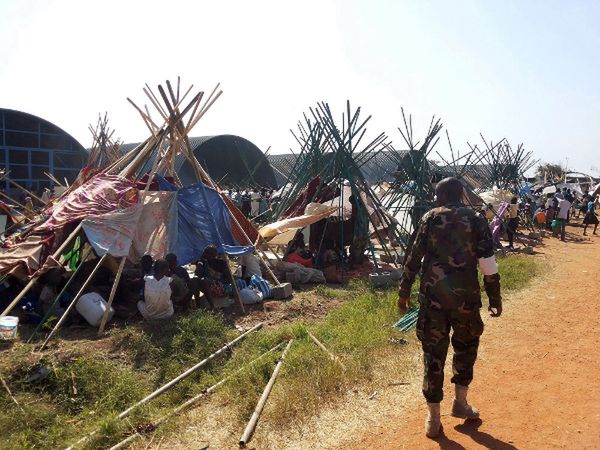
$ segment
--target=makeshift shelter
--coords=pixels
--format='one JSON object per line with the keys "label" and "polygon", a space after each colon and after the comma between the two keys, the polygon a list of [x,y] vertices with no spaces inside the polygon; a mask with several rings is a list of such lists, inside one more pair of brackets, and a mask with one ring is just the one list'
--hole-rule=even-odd
{"label": "makeshift shelter", "polygon": [[[210,108],[222,93],[217,86],[207,98],[200,91],[184,106],[184,102],[193,87],[180,94],[179,79],[175,88],[167,81],[168,94],[162,85],[157,86],[163,105],[147,84],[144,92],[159,113],[163,122],[160,126],[149,115],[147,106],[143,111],[132,100],[127,99],[139,112],[150,132],[148,139],[100,171],[88,171],[80,174],[78,187],[74,185],[46,211],[47,218],[35,223],[6,249],[0,250],[0,275],[14,273],[17,267],[23,268],[23,262],[16,262],[12,254],[29,251],[32,256],[26,263],[21,275],[30,276],[29,283],[1,314],[6,316],[31,288],[40,274],[51,267],[61,267],[65,262],[64,255],[78,238],[84,237],[96,254],[95,267],[48,339],[60,325],[98,269],[109,258],[121,259],[108,303],[110,308],[126,260],[148,252],[159,258],[169,251],[175,251],[183,265],[199,258],[206,245],[213,244],[225,255],[239,255],[253,250],[259,235],[253,226],[217,187],[212,179],[194,157],[187,137],[189,132]],[[187,160],[193,169],[198,181],[184,188],[175,169],[175,160],[181,156]],[[243,310],[234,282],[232,283],[239,309]],[[83,261],[89,252],[80,255]],[[106,321],[105,314],[101,329]]]}
{"label": "makeshift shelter", "polygon": [[[360,108],[352,110],[348,101],[340,124],[336,121],[328,104],[321,101],[304,116],[304,120],[298,123],[298,132],[292,132],[300,149],[289,178],[282,188],[279,202],[274,206],[271,219],[276,222],[262,229],[274,230],[287,220],[307,216],[307,206],[315,202],[331,208],[330,218],[314,222],[311,226],[310,246],[317,254],[327,239],[340,252],[349,245],[351,263],[361,263],[366,250],[370,250],[371,258],[377,270],[378,266],[373,238],[377,240],[391,260],[398,260],[394,246],[396,240],[394,220],[388,215],[365,179],[361,167],[388,146],[386,134],[382,133],[366,143],[362,143],[370,116],[363,121],[360,117]],[[313,221],[314,217],[304,219]]]}

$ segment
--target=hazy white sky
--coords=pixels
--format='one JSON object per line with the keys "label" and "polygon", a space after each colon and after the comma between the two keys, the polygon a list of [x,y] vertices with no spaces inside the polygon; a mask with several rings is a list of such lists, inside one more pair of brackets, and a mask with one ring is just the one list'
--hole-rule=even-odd
{"label": "hazy white sky", "polygon": [[[41,116],[68,131],[85,146],[92,144],[87,125],[95,121],[98,113],[108,111],[113,127],[125,142],[140,141],[148,134],[136,111],[124,100],[129,96],[143,104],[142,86],[182,76],[182,81],[210,91],[219,81],[225,93],[193,131],[192,136],[228,133],[246,137],[264,150],[270,145],[274,153],[284,153],[295,144],[289,130],[309,107],[324,99],[340,112],[346,99],[374,116],[368,129],[373,136],[384,130],[400,148],[400,106],[412,113],[416,136],[421,136],[435,113],[450,132],[455,148],[466,149],[466,141],[478,143],[480,131],[489,139],[507,138],[515,145],[521,141],[543,161],[566,163],[573,169],[600,174],[600,1],[424,1],[228,1],[106,1],[0,0],[0,107],[13,108]],[[440,152],[446,153],[447,144],[441,141]]]}

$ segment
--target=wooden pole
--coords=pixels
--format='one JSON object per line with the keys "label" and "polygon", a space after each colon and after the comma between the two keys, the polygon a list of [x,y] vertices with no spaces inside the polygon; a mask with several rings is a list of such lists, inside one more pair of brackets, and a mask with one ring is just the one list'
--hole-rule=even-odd
{"label": "wooden pole", "polygon": [[251,439],[266,402],[270,394],[276,379],[281,369],[284,360],[294,340],[290,339],[277,364],[257,404],[253,413],[239,442],[240,447],[244,448]]}
{"label": "wooden pole", "polygon": [[127,257],[123,256],[120,263],[113,285],[110,293],[106,308],[101,321],[98,333],[100,335],[103,333],[110,311],[112,303],[114,299],[116,292],[123,270]]}
{"label": "wooden pole", "polygon": [[[276,346],[264,353],[230,375],[221,380],[185,402],[169,413],[161,417],[154,422],[152,428],[154,429],[172,417],[184,411],[203,398],[211,394],[219,387],[238,374],[242,372],[282,346],[283,341]],[[136,433],[128,437],[109,449],[110,450],[117,450],[123,448],[128,444],[143,436],[137,431]]]}
{"label": "wooden pole", "polygon": [[343,370],[347,370],[345,366],[338,357],[337,357],[326,348],[314,335],[307,330],[307,333],[309,336],[317,346],[327,354],[331,359],[333,361],[337,363],[341,366]]}
{"label": "wooden pole", "polygon": [[[2,317],[8,314],[14,307],[26,294],[33,286],[39,277],[40,276],[34,276],[29,282],[17,296],[5,309],[0,315]],[[51,258],[55,259],[58,258],[67,246],[75,237],[82,228],[82,224],[80,223],[58,249],[54,253]]]}
{"label": "wooden pole", "polygon": [[57,304],[64,293],[75,279],[79,271],[83,266],[83,264],[93,249],[89,247],[82,254],[80,263],[72,274],[56,297],[53,303],[50,307],[48,311],[41,320],[33,331],[27,342],[29,343],[34,337],[38,331],[43,325],[46,321],[50,315],[56,304]]}
{"label": "wooden pole", "polygon": [[245,314],[245,308],[241,300],[238,287],[236,283],[235,278],[231,270],[230,266],[230,262],[229,258],[227,254],[225,254],[225,259],[228,273],[232,287],[233,292],[235,301],[238,308],[242,314]]}
{"label": "wooden pole", "polygon": [[3,377],[1,375],[0,377],[0,381],[7,392],[13,401],[19,408],[23,413],[25,413],[24,409],[22,407],[13,395]]}
{"label": "wooden pole", "polygon": [[106,254],[101,257],[89,276],[82,286],[61,317],[40,348],[40,351],[44,349],[51,338],[58,330],[62,324],[66,319],[68,315],[75,305],[80,296],[81,296],[92,280],[97,271],[102,265],[104,261],[108,255]]}
{"label": "wooden pole", "polygon": [[263,326],[263,322],[261,322],[228,343],[212,354],[183,373],[150,394],[120,414],[117,418],[122,419],[128,416],[133,410],[155,398],[170,389],[184,379],[188,377],[216,357],[227,350],[232,346],[236,344],[249,334],[259,329]]}
{"label": "wooden pole", "polygon": [[5,176],[4,175],[4,179],[5,179],[10,183],[27,193],[36,199],[44,205],[47,203],[40,198],[27,189],[22,186],[9,178]]}
{"label": "wooden pole", "polygon": [[[124,411],[117,416],[118,419],[122,419],[126,417],[135,409],[147,403],[165,392],[169,390],[182,380],[188,377],[205,365],[217,356],[229,349],[251,333],[258,330],[263,326],[264,322],[261,322],[234,339],[206,358],[183,373],[153,392]],[[97,431],[93,431],[76,442],[65,450],[71,450],[76,446],[83,443],[98,432]]]}

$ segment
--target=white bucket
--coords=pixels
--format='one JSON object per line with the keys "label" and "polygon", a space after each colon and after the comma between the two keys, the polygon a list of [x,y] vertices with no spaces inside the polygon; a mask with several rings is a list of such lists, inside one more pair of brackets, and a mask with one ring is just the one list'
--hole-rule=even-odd
{"label": "white bucket", "polygon": [[[76,309],[86,320],[89,324],[95,327],[99,326],[102,318],[108,306],[107,303],[98,293],[91,292],[81,296],[76,305]],[[107,322],[111,320],[114,314],[114,310],[111,306]]]}
{"label": "white bucket", "polygon": [[18,317],[10,316],[0,317],[0,340],[11,340],[16,338],[17,333],[17,329],[19,320]]}

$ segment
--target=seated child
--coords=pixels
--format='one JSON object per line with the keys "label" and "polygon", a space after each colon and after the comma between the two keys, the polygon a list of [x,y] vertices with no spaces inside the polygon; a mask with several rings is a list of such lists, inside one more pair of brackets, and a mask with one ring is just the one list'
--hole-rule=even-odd
{"label": "seated child", "polygon": [[174,313],[173,304],[171,300],[171,278],[166,276],[169,270],[168,263],[164,260],[157,260],[154,265],[154,275],[146,275],[144,278],[144,300],[137,303],[138,309],[144,319],[163,319],[170,318]]}

